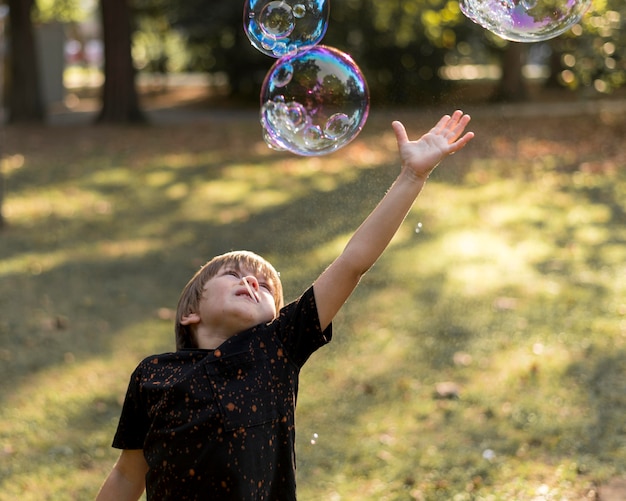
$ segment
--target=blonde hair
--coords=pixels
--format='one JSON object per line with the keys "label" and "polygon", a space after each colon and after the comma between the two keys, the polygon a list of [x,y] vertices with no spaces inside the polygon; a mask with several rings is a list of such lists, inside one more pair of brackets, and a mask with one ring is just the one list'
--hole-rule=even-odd
{"label": "blonde hair", "polygon": [[270,263],[259,255],[249,251],[233,251],[214,257],[199,269],[186,285],[183,290],[179,299],[177,308],[175,329],[177,350],[187,348],[197,348],[197,343],[194,330],[191,326],[180,323],[183,317],[198,310],[206,282],[215,276],[225,266],[232,266],[236,269],[245,268],[269,281],[273,292],[277,314],[284,304],[282,284],[278,273]]}

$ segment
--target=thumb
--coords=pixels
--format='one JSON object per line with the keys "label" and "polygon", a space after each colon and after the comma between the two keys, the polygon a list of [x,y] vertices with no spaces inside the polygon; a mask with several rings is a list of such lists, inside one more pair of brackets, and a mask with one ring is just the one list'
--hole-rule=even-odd
{"label": "thumb", "polygon": [[405,143],[409,142],[408,136],[406,130],[404,126],[401,122],[397,121],[392,121],[392,127],[396,137],[397,143],[399,147]]}

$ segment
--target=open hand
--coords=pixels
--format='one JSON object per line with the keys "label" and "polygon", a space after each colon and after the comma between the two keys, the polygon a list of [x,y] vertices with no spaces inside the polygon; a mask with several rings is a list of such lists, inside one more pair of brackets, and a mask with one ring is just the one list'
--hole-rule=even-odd
{"label": "open hand", "polygon": [[474,136],[474,132],[468,132],[462,135],[471,118],[458,109],[451,116],[447,115],[443,116],[433,128],[416,141],[410,141],[405,128],[401,122],[395,120],[392,125],[396,138],[403,168],[409,169],[417,177],[425,179],[445,157],[458,151],[466,145]]}

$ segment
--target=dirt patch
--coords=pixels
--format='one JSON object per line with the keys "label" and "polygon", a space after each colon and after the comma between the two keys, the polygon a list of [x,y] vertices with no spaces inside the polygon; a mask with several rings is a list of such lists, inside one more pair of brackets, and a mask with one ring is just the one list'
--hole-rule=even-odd
{"label": "dirt patch", "polygon": [[617,478],[612,479],[606,484],[599,487],[598,492],[598,499],[601,501],[626,501],[626,477],[622,478],[617,477]]}

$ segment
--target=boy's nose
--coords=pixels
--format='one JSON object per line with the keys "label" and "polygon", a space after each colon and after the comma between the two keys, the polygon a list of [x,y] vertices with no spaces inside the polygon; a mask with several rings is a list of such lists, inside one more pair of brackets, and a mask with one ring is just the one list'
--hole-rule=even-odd
{"label": "boy's nose", "polygon": [[246,276],[242,277],[242,280],[246,282],[257,291],[259,287],[259,283],[257,279],[252,275],[248,275],[250,276]]}

